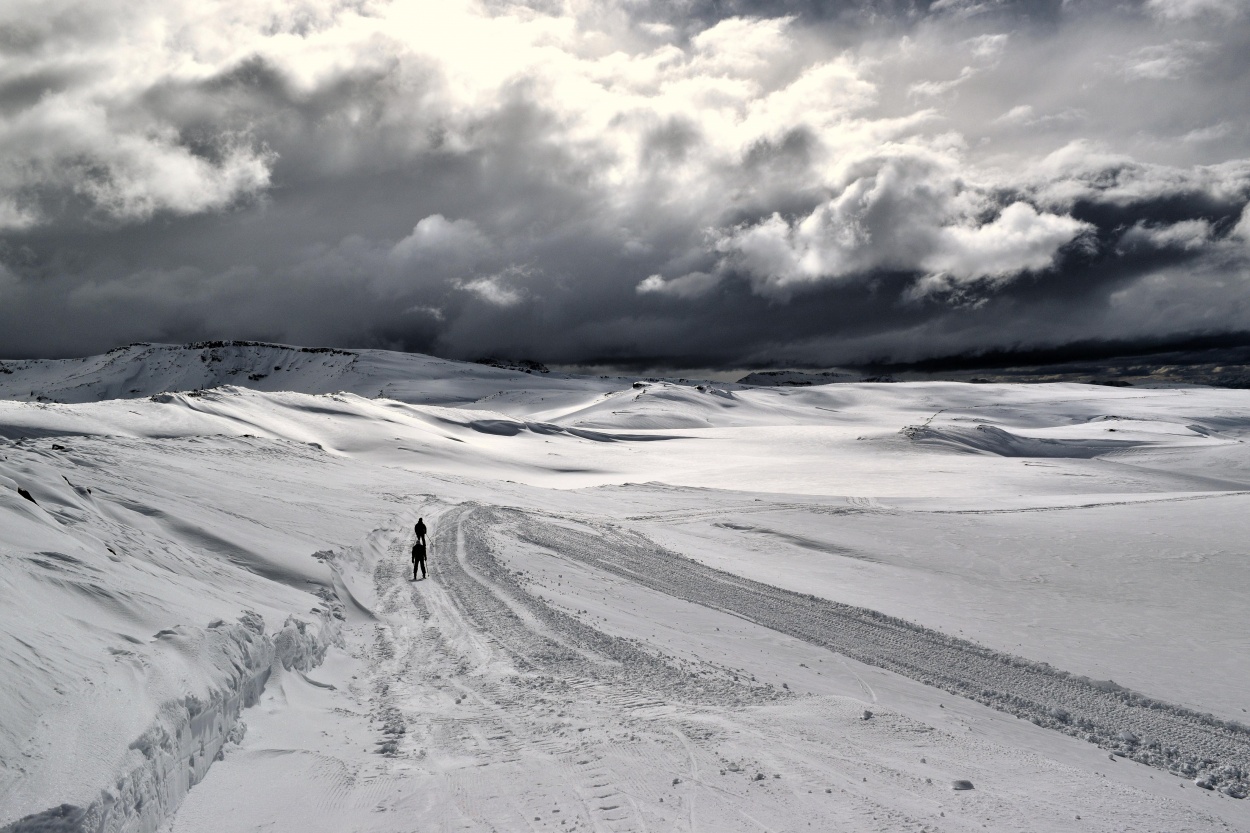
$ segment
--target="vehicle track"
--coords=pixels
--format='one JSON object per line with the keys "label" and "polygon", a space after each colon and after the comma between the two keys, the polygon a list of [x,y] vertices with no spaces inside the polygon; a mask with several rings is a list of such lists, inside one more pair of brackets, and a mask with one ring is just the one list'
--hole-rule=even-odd
{"label": "vehicle track", "polygon": [[[642,810],[634,798],[654,789],[654,773],[675,770],[687,757],[685,749],[665,738],[674,704],[686,703],[689,709],[724,709],[785,701],[789,695],[745,680],[735,681],[722,668],[700,674],[653,656],[630,642],[604,633],[554,609],[524,589],[495,555],[491,532],[473,504],[444,511],[431,538],[430,580],[410,583],[406,567],[406,535],[378,543],[386,554],[376,562],[372,575],[381,621],[371,627],[365,651],[371,671],[366,687],[375,733],[374,752],[448,780],[439,814],[446,822],[484,829],[539,827],[538,820],[576,819],[603,833],[649,830],[656,811]],[[484,796],[469,774],[481,767],[523,773],[518,782],[543,781],[545,788]]]}
{"label": "vehicle track", "polygon": [[1093,742],[1118,754],[1187,777],[1236,797],[1246,797],[1250,772],[1250,728],[1132,692],[1113,683],[1094,681],[873,611],[777,588],[712,568],[661,547],[639,533],[602,523],[546,520],[534,514],[503,508],[474,508],[471,526],[487,524],[500,533],[683,600],[730,613],[771,629],[999,709],[1043,726]]}
{"label": "vehicle track", "polygon": [[540,601],[522,587],[513,573],[495,557],[492,536],[498,523],[492,509],[471,505],[450,511],[441,524],[436,544],[441,553],[457,553],[457,557],[439,560],[439,579],[460,612],[478,633],[491,634],[491,639],[511,656],[518,669],[553,673],[569,683],[579,679],[611,690],[611,695],[646,702],[676,700],[703,705],[738,706],[772,701],[787,696],[762,685],[734,679],[727,672],[705,679],[669,663],[626,640],[605,633]]}
{"label": "vehicle track", "polygon": [[[521,542],[521,521],[561,536],[559,558],[586,547],[585,535],[619,555],[634,582],[648,569],[630,547],[653,546],[642,537],[580,524],[578,517],[552,518],[464,503],[434,515],[429,581],[410,582],[407,561],[411,530],[385,530],[371,539],[374,620],[357,622],[355,649],[365,664],[359,681],[347,684],[367,707],[380,785],[346,784],[342,800],[383,813],[405,795],[419,796],[423,823],[434,829],[593,831],[597,833],[695,829],[732,831],[830,829],[883,833],[901,830],[970,831],[982,827],[981,818],[952,819],[952,806],[999,820],[1003,829],[1034,829],[1013,792],[989,789],[995,779],[1044,776],[1053,784],[1071,784],[1074,775],[1024,750],[1008,752],[964,734],[949,734],[885,710],[872,721],[862,721],[858,704],[841,698],[797,696],[724,673],[718,666],[669,658],[641,641],[615,637],[562,610],[534,580],[512,568],[535,548]],[[1140,794],[1114,791],[1115,822],[1089,829],[1172,830],[1185,816],[1166,801],[1142,804]],[[945,785],[954,752],[956,772],[988,787],[952,805]],[[1070,812],[1070,804],[1041,797],[1028,808],[1052,818]],[[1102,791],[1082,796],[1079,812],[1105,805]]]}

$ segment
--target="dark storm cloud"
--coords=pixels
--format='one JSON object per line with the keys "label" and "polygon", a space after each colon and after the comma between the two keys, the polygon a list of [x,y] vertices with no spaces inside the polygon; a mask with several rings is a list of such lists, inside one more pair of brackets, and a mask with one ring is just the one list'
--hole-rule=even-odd
{"label": "dark storm cloud", "polygon": [[1140,344],[1250,330],[1244,287],[1250,276],[1250,90],[1245,89],[1250,21],[1235,0],[1157,0],[1109,9],[1097,4],[1004,2],[758,3],[476,5],[247,1],[203,11],[198,4],[23,3],[0,14],[0,355],[79,355],[133,340],[251,339],[418,350],[465,358],[496,353],[553,362],[693,365],[864,364],[1113,342]]}

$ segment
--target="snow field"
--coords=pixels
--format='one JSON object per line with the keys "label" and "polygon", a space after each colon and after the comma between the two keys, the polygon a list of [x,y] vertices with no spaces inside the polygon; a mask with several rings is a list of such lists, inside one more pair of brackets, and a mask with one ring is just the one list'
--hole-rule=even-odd
{"label": "snow field", "polygon": [[[5,364],[4,392],[82,399],[83,405],[0,401],[0,662],[18,683],[0,688],[0,826],[35,816],[43,829],[181,830],[639,829],[1072,830],[1183,830],[1250,829],[1249,802],[1232,800],[1244,778],[1247,636],[1231,624],[1249,586],[1241,507],[1250,491],[1249,402],[1242,391],[1100,389],[1077,385],[840,385],[788,390],[543,376],[369,351],[313,352],[262,344],[139,348],[98,362]],[[315,394],[230,388],[173,393],[228,378],[258,389],[276,381],[247,377],[271,359]],[[422,513],[434,531],[430,580],[409,582],[410,524]]]}

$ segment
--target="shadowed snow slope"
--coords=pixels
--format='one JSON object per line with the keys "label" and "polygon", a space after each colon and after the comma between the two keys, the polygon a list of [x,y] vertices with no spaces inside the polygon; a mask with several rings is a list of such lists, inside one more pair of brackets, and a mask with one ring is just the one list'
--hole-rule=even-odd
{"label": "shadowed snow slope", "polygon": [[[1241,611],[1250,588],[1250,391],[1049,385],[869,384],[761,388],[532,374],[375,351],[324,351],[246,344],[181,347],[138,345],[88,360],[3,363],[0,415],[0,830],[98,831],[623,829],[1048,830],[1108,830],[1249,830],[1250,733],[1245,731],[1250,651]],[[418,515],[431,525],[430,579],[409,583],[407,552]]]}

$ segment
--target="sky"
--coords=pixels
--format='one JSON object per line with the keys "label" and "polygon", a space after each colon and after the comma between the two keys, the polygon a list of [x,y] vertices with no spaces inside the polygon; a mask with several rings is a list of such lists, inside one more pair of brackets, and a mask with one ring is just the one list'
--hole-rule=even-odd
{"label": "sky", "polygon": [[527,3],[404,0],[9,0],[0,6],[0,358],[98,354],[122,343],[237,339],[414,351],[467,360],[489,355],[570,365],[765,367],[892,363],[1109,344],[1148,351],[1199,337],[1250,338],[1250,0],[820,2],[813,0],[537,0]]}

